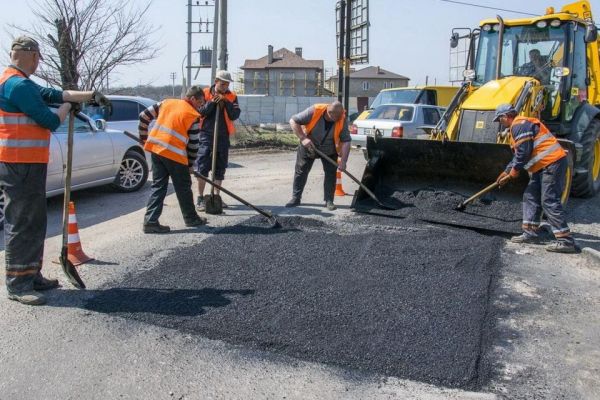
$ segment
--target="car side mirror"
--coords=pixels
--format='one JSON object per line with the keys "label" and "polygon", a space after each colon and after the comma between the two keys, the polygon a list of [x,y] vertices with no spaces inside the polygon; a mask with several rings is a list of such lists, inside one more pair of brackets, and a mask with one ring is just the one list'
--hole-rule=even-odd
{"label": "car side mirror", "polygon": [[107,124],[106,120],[102,119],[99,119],[95,120],[95,126],[97,130],[101,131],[105,131],[107,128]]}
{"label": "car side mirror", "polygon": [[586,43],[591,43],[596,41],[598,37],[598,30],[594,23],[592,22],[588,22],[590,23],[586,24],[585,35],[584,39]]}

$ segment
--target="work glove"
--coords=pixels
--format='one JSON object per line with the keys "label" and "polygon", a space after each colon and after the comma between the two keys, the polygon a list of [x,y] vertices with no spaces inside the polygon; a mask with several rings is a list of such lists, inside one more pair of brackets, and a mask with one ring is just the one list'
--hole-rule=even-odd
{"label": "work glove", "polygon": [[512,178],[511,178],[510,174],[507,173],[503,171],[497,178],[496,180],[496,184],[497,182],[500,188],[501,187],[508,183]]}
{"label": "work glove", "polygon": [[93,91],[92,98],[90,102],[91,103],[95,105],[104,106],[111,106],[111,103],[109,99],[101,93],[97,91]]}
{"label": "work glove", "polygon": [[74,112],[76,114],[80,112],[81,110],[81,103],[74,102],[70,102],[71,106],[71,112]]}

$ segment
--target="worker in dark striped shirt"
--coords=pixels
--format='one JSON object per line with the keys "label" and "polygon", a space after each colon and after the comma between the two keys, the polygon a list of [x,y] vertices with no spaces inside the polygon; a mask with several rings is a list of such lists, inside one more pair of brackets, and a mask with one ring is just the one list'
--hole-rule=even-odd
{"label": "worker in dark striped shirt", "polygon": [[[162,213],[163,203],[167,193],[169,178],[171,178],[186,227],[194,227],[206,224],[206,219],[199,216],[196,211],[194,205],[190,174],[199,149],[200,114],[198,110],[204,103],[204,94],[201,88],[193,85],[186,94],[185,99],[168,99],[150,106],[140,114],[138,131],[145,150],[151,152],[153,181],[152,190],[144,220],[143,231],[147,233],[166,233],[170,231],[169,226],[159,224],[159,218]],[[152,121],[156,121],[149,133],[149,126]]]}

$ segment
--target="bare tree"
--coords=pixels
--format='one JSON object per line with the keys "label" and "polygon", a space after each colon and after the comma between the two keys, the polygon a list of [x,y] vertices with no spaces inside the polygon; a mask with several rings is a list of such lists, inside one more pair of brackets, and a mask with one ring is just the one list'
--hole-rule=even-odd
{"label": "bare tree", "polygon": [[142,8],[130,7],[131,2],[116,0],[36,0],[31,11],[39,21],[29,29],[19,26],[14,27],[30,35],[40,42],[44,58],[36,74],[51,84],[67,89],[89,90],[102,88],[113,70],[119,66],[134,64],[152,59],[157,55],[158,49],[152,44],[151,37],[156,31],[152,23],[145,18],[151,2],[147,2]]}

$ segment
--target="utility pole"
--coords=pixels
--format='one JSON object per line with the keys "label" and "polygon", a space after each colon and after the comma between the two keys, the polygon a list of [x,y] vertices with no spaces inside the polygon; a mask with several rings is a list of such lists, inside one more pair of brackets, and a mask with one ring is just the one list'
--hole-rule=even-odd
{"label": "utility pole", "polygon": [[213,43],[212,48],[213,50],[211,56],[212,56],[211,61],[211,78],[210,85],[214,82],[216,74],[218,60],[217,62],[217,52],[218,51],[214,50],[218,48],[219,10],[219,0],[215,0],[215,5],[213,21],[214,21],[213,30]]}
{"label": "utility pole", "polygon": [[345,41],[345,73],[344,96],[344,108],[348,113],[349,107],[350,85],[351,48],[351,37],[352,15],[351,16],[352,8],[352,0],[346,0],[345,33],[346,36]]}
{"label": "utility pole", "polygon": [[346,0],[341,0],[339,4],[340,11],[339,30],[339,48],[338,65],[339,63],[338,72],[338,86],[337,90],[338,96],[338,101],[342,102],[343,98],[344,77],[345,67],[345,63],[346,61],[344,56],[345,50],[344,42],[345,38],[345,14]]}
{"label": "utility pole", "polygon": [[227,50],[227,0],[219,0],[219,53],[218,57],[219,63],[219,69],[223,70],[227,70],[227,61],[228,57]]}
{"label": "utility pole", "polygon": [[191,86],[191,65],[192,60],[191,56],[192,52],[192,1],[188,0],[188,6],[187,4],[188,9],[187,32],[187,77],[186,84]]}
{"label": "utility pole", "polygon": [[[214,17],[216,17],[216,12],[218,0],[204,0],[201,2],[197,0],[193,4],[192,0],[187,0],[187,7],[188,14],[187,19],[187,61],[186,86],[192,86],[192,69],[197,70],[195,80],[201,68],[208,68],[212,67],[216,46],[215,37],[217,33],[215,26],[216,24],[216,19],[210,20],[210,17],[205,17],[199,16],[197,21],[193,20],[192,13],[194,7],[200,9],[210,7],[215,7]],[[192,44],[193,34],[213,34],[213,45],[212,49],[205,47],[200,48],[196,51],[192,51],[193,46]],[[200,62],[194,65],[192,56],[193,52],[199,54]],[[208,58],[207,56],[208,52],[212,52],[209,62],[205,62]]]}
{"label": "utility pole", "polygon": [[175,97],[175,84],[176,74],[175,72],[171,72],[170,75],[170,77],[172,81],[172,97]]}

